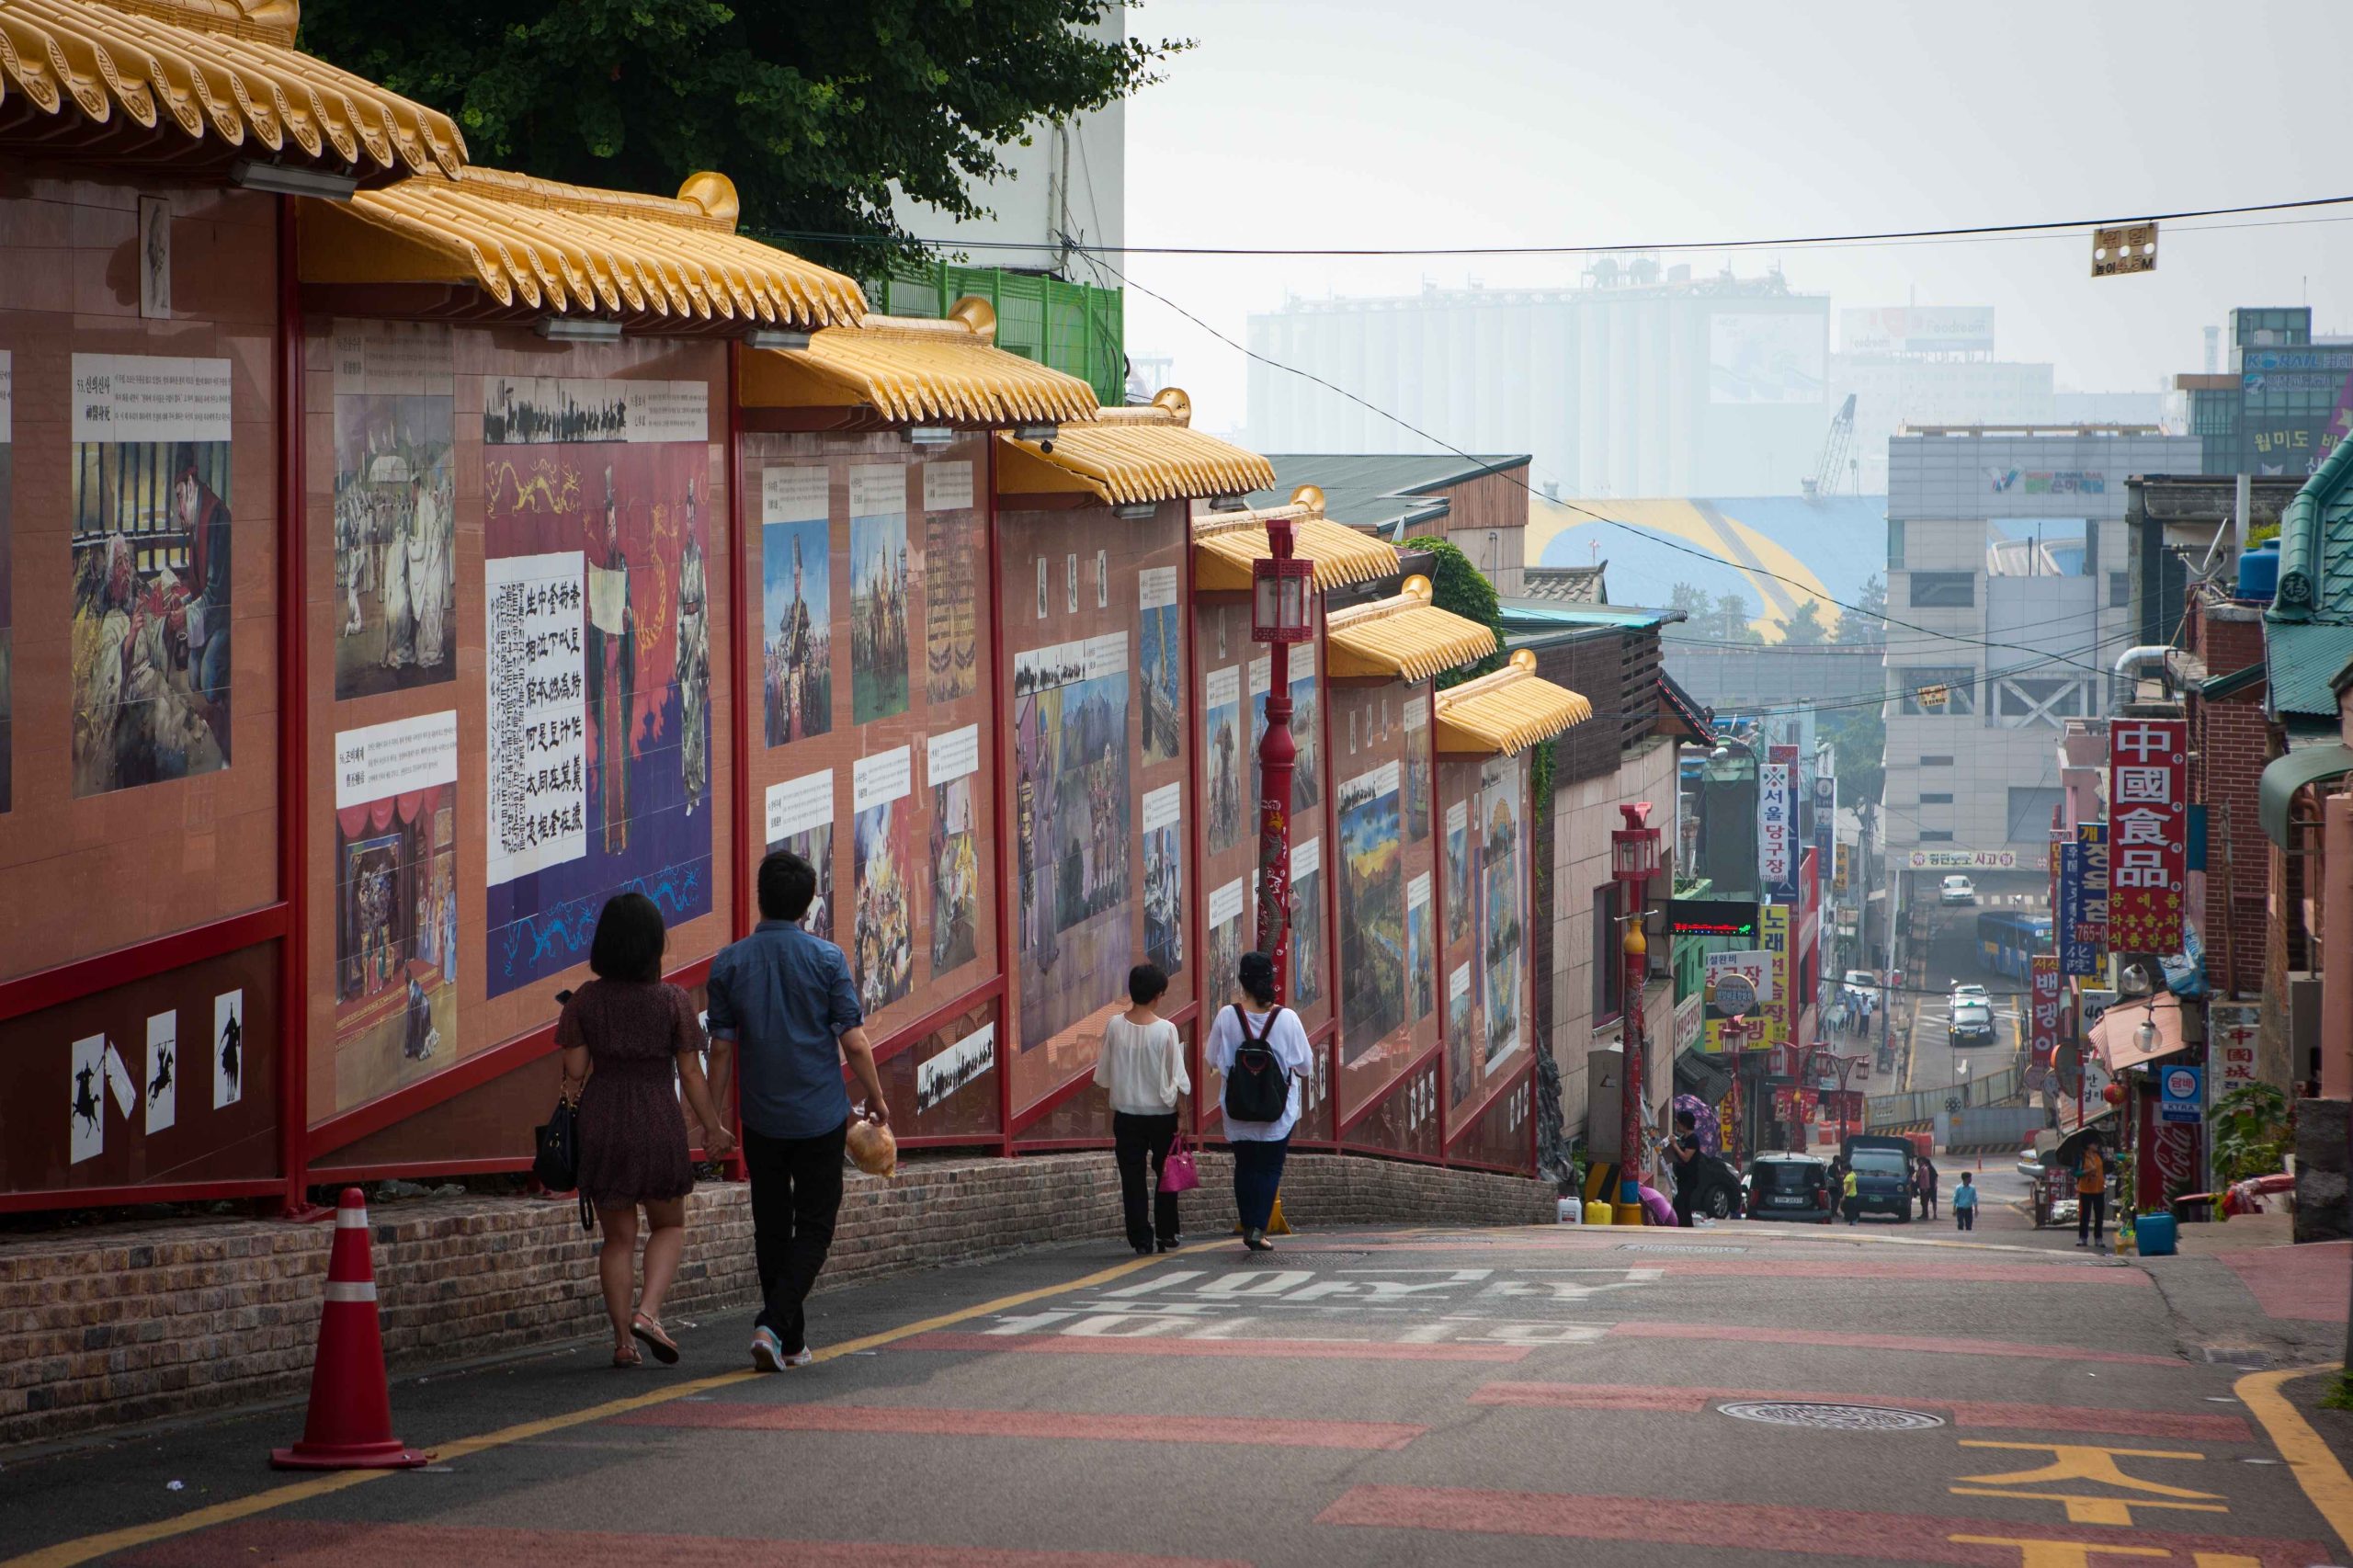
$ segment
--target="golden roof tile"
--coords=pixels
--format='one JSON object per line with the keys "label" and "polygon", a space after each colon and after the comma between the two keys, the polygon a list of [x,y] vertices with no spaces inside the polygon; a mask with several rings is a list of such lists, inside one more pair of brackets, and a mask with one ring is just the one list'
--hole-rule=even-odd
{"label": "golden roof tile", "polygon": [[995,347],[995,313],[985,300],[970,296],[958,300],[944,321],[870,315],[813,334],[807,348],[756,351],[743,358],[741,395],[747,408],[866,408],[897,424],[936,423],[981,426],[1086,420],[1097,412],[1097,399],[1088,382]]}
{"label": "golden roof tile", "polygon": [[1508,756],[1548,740],[1593,717],[1592,703],[1582,695],[1536,676],[1534,653],[1525,649],[1515,652],[1505,668],[1436,694],[1438,748],[1441,753]]}
{"label": "golden roof tile", "polygon": [[1197,517],[1192,525],[1197,591],[1251,591],[1253,562],[1272,556],[1267,523],[1286,517],[1295,523],[1295,555],[1313,561],[1315,586],[1326,590],[1392,574],[1398,570],[1398,554],[1392,546],[1370,535],[1324,518],[1323,494],[1314,486],[1301,486],[1287,506]]}
{"label": "golden roof tile", "polygon": [[1275,484],[1273,465],[1260,455],[1190,428],[1191,402],[1180,389],[1168,388],[1145,407],[1101,408],[1090,420],[1061,424],[1050,443],[1004,435],[997,484],[999,494],[1083,493],[1115,506],[1239,494]]}
{"label": "golden roof tile", "polygon": [[1397,596],[1330,612],[1325,619],[1328,671],[1333,677],[1383,676],[1416,681],[1494,653],[1497,643],[1491,629],[1433,605],[1430,579],[1417,574],[1407,579]]}

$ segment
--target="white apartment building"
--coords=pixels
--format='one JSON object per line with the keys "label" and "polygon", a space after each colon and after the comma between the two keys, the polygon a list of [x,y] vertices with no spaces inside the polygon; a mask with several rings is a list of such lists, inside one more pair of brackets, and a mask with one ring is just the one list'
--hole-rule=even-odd
{"label": "white apartment building", "polygon": [[1885,843],[1899,870],[1912,850],[2007,851],[2039,872],[2060,787],[2053,740],[2065,719],[2108,712],[2109,669],[2133,641],[2124,519],[2128,475],[2199,472],[2203,447],[2199,437],[2066,428],[1934,428],[1889,440]]}

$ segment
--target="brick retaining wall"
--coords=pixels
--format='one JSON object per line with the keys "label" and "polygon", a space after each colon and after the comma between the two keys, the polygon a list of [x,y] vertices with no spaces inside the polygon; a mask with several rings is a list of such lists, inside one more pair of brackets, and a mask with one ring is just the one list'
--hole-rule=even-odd
{"label": "brick retaining wall", "polygon": [[[0,1244],[0,1445],[37,1441],[193,1411],[296,1396],[307,1389],[332,1226],[254,1221],[192,1221],[45,1236]],[[406,1200],[374,1210],[374,1262],[388,1362],[400,1370],[605,1332],[592,1238],[580,1230],[574,1204],[542,1199],[468,1198]],[[821,1290],[1046,1243],[1120,1236],[1119,1182],[1108,1153],[919,1162],[889,1183],[853,1174]],[[1551,1187],[1529,1179],[1373,1159],[1301,1154],[1290,1159],[1283,1188],[1285,1215],[1302,1227],[1402,1222],[1487,1225],[1550,1222],[1554,1208]],[[702,1187],[692,1199],[688,1251],[665,1312],[682,1316],[749,1305],[756,1290],[746,1187]],[[1230,1165],[1222,1152],[1203,1152],[1201,1188],[1183,1199],[1188,1233],[1205,1238],[1232,1226]]]}

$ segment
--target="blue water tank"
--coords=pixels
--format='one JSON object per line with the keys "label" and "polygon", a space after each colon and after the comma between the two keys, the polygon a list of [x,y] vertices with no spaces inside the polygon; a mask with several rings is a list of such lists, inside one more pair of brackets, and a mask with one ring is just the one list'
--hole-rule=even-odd
{"label": "blue water tank", "polygon": [[2245,601],[2270,602],[2276,594],[2279,567],[2279,540],[2276,536],[2257,547],[2244,551],[2239,558],[2235,598]]}
{"label": "blue water tank", "polygon": [[2177,1229],[2174,1216],[2169,1213],[2152,1213],[2140,1216],[2135,1221],[2135,1232],[2139,1253],[2144,1256],[2174,1256],[2177,1251]]}

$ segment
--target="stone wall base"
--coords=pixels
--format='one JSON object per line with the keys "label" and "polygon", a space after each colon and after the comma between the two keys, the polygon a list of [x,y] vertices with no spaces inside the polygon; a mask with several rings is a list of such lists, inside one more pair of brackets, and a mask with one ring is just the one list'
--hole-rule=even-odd
{"label": "stone wall base", "polygon": [[[0,1245],[0,1445],[55,1440],[74,1434],[202,1410],[299,1396],[308,1388],[333,1226],[253,1221],[195,1221],[35,1238]],[[399,1371],[605,1332],[596,1270],[597,1238],[582,1232],[573,1202],[514,1198],[456,1198],[381,1204],[372,1212],[374,1265],[388,1364]],[[928,1160],[908,1165],[892,1182],[852,1174],[821,1290],[1048,1243],[1122,1237],[1118,1176],[1108,1153],[1011,1159]],[[1397,1222],[1474,1225],[1548,1224],[1555,1211],[1552,1187],[1537,1180],[1378,1159],[1300,1153],[1290,1159],[1281,1193],[1287,1218],[1302,1228]],[[749,1306],[756,1295],[747,1187],[724,1183],[699,1187],[691,1200],[688,1249],[665,1312],[683,1316]],[[1198,1240],[1230,1230],[1233,1214],[1229,1157],[1211,1149],[1199,1154],[1203,1186],[1182,1200],[1187,1233]]]}

